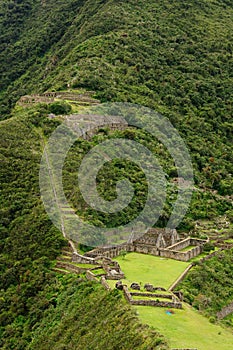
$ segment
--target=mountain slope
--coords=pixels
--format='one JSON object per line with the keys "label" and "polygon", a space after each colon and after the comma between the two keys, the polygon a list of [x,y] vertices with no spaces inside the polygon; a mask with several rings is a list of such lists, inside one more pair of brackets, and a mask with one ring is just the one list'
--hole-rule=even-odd
{"label": "mountain slope", "polygon": [[119,294],[114,292],[109,294],[99,285],[89,283],[84,279],[80,287],[76,276],[63,277],[50,270],[55,265],[54,260],[59,254],[63,246],[67,244],[62,235],[52,224],[47,215],[41,201],[39,186],[39,169],[43,148],[42,135],[46,139],[60,122],[47,118],[48,112],[47,105],[25,110],[20,109],[19,114],[6,121],[0,123],[1,174],[0,229],[0,310],[0,347],[7,350],[41,349],[73,348],[77,349],[110,348],[109,339],[111,338],[112,349],[134,346],[139,349],[167,349],[166,343],[160,335],[139,324],[136,317]]}
{"label": "mountain slope", "polygon": [[[0,295],[1,311],[0,346],[6,349],[26,349],[34,338],[35,348],[41,344],[44,334],[52,333],[47,346],[55,348],[54,337],[60,337],[59,330],[54,328],[58,319],[64,310],[66,301],[60,300],[56,310],[57,296],[62,290],[61,298],[67,299],[68,295],[64,291],[64,284],[74,298],[81,296],[74,291],[77,286],[72,277],[69,282],[51,272],[53,261],[66,243],[61,234],[51,223],[43,207],[40,197],[38,177],[42,148],[41,135],[47,138],[60,122],[46,118],[50,112],[47,104],[24,109],[14,106],[20,96],[33,93],[81,88],[94,91],[101,101],[127,101],[151,107],[169,118],[184,139],[190,151],[193,163],[196,188],[187,221],[183,227],[190,228],[197,220],[210,219],[222,214],[232,223],[233,213],[230,197],[233,193],[232,114],[233,85],[232,81],[233,63],[232,54],[233,6],[230,0],[187,0],[180,2],[173,0],[143,1],[55,0],[0,0],[0,107],[1,191],[0,260],[1,264]],[[212,290],[204,289],[195,281],[186,280],[183,289],[195,287],[187,296],[199,305],[198,294],[212,295]],[[158,349],[161,336],[149,337],[150,345],[134,324],[130,340],[139,332],[139,345],[147,349],[158,340]],[[71,342],[73,328],[72,323],[76,317],[73,313],[70,321],[64,316],[60,326],[71,330],[64,346],[61,335],[59,347],[74,346]],[[110,333],[115,342],[116,348],[129,340],[121,329],[119,339],[111,327]],[[229,272],[228,259],[223,258],[219,267],[223,276]],[[162,155],[166,170],[171,173],[173,168],[164,151]],[[94,289],[93,300],[105,298],[98,287],[89,287]],[[119,323],[126,324],[132,315],[126,311],[127,316],[121,314]],[[117,296],[110,296],[109,308],[118,312],[114,307]],[[71,167],[73,159],[67,160],[68,176],[74,177]],[[210,261],[210,268],[205,276],[209,278],[215,265],[215,261]],[[78,335],[85,344],[89,344],[90,333],[85,343],[85,332]],[[229,302],[228,296],[223,295],[223,303],[217,305],[217,309]],[[87,316],[86,328],[93,317],[92,310]],[[209,313],[216,311],[216,302],[214,298]],[[44,333],[39,324],[51,323]],[[107,328],[101,343],[105,348],[104,338],[108,339]],[[86,148],[98,141],[98,135],[94,142],[84,143]],[[134,131],[134,137],[142,136],[139,131]],[[73,308],[81,306],[72,301]],[[212,226],[205,233],[213,232]],[[114,173],[108,172],[114,181]],[[224,230],[219,229],[218,234],[222,235]],[[98,340],[102,337],[98,328]]]}
{"label": "mountain slope", "polygon": [[174,1],[142,2],[96,1],[90,0],[84,3],[71,1],[63,3],[50,0],[42,3],[34,3],[29,13],[25,12],[17,37],[10,26],[9,31],[12,35],[12,43],[3,50],[0,60],[2,71],[1,106],[2,116],[7,118],[7,112],[21,94],[41,92],[51,89],[64,89],[68,87],[84,87],[95,91],[102,100],[128,101],[152,107],[169,118],[185,139],[193,155],[195,165],[204,175],[196,180],[203,185],[216,189],[222,194],[232,194],[232,155],[231,151],[232,135],[232,74],[233,68],[231,35],[233,28],[232,18],[233,12],[232,6],[227,0],[219,3],[212,1],[187,1],[180,3]]}

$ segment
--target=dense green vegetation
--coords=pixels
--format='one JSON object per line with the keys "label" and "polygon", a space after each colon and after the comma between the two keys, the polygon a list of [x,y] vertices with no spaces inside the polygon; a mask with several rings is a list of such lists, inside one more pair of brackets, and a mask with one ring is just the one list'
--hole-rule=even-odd
{"label": "dense green vegetation", "polygon": [[[66,195],[71,204],[77,211],[79,215],[98,226],[116,227],[127,223],[140,213],[147,198],[147,184],[145,176],[137,165],[123,159],[117,159],[113,161],[105,163],[98,175],[97,180],[97,188],[100,195],[106,200],[110,201],[116,198],[116,183],[121,179],[128,178],[134,187],[135,194],[129,206],[119,213],[113,214],[107,214],[92,209],[84,200],[78,186],[78,170],[84,156],[88,152],[94,147],[107,139],[122,138],[126,138],[132,140],[145,146],[158,157],[160,164],[167,175],[167,200],[163,209],[162,215],[157,223],[158,226],[164,227],[168,220],[172,211],[172,205],[177,197],[177,185],[173,182],[173,178],[177,176],[176,168],[168,150],[151,135],[140,129],[129,128],[124,131],[117,131],[113,132],[107,128],[103,129],[89,141],[80,139],[73,145],[67,155],[63,170],[63,182]],[[216,197],[213,193],[209,192],[194,191],[190,207],[186,216],[180,225],[180,230],[188,231],[193,228],[196,220],[205,218],[210,219],[226,213],[230,216],[232,207],[231,203],[220,197]],[[203,176],[200,170],[194,168],[194,173],[196,178],[200,179]]]}
{"label": "dense green vegetation", "polygon": [[79,283],[73,277],[73,284],[64,288],[57,298],[57,305],[55,313],[48,309],[41,324],[34,334],[34,338],[28,349],[39,349],[43,350],[50,349],[84,349],[123,349],[133,348],[142,349],[167,349],[166,345],[162,337],[145,326],[140,326],[138,322],[136,314],[130,308],[117,289],[110,293],[104,291],[102,287],[93,283]]}
{"label": "dense green vegetation", "polygon": [[[193,228],[195,221],[201,219],[211,219],[224,214],[233,222],[233,209],[228,197],[233,194],[232,135],[232,104],[233,88],[232,83],[233,61],[232,56],[233,8],[231,0],[183,0],[136,1],[94,0],[34,0],[0,0],[0,120],[1,193],[0,204],[0,325],[0,347],[4,349],[53,349],[76,348],[89,349],[98,348],[91,334],[96,334],[96,341],[100,349],[109,348],[111,339],[112,348],[136,348],[140,349],[163,348],[161,338],[140,327],[117,293],[107,295],[100,287],[83,282],[78,284],[74,277],[68,278],[57,277],[51,270],[52,262],[66,243],[61,234],[52,224],[44,210],[40,197],[38,178],[43,143],[60,122],[46,118],[49,113],[70,113],[71,107],[66,103],[55,103],[49,106],[41,105],[24,109],[14,106],[19,97],[26,94],[75,88],[94,90],[97,97],[103,101],[127,101],[151,107],[169,118],[185,140],[190,151],[194,166],[195,184],[199,189],[194,192],[190,209],[179,229],[186,230]],[[106,200],[115,198],[115,183],[118,178],[131,178],[137,192],[131,206],[125,214],[113,218],[95,212],[85,205],[76,186],[76,170],[85,152],[106,138],[125,137],[141,142],[158,154],[161,164],[168,175],[169,183],[167,201],[159,225],[163,226],[167,220],[178,191],[171,180],[176,174],[173,162],[166,149],[140,130],[129,129],[124,132],[111,133],[104,129],[91,141],[78,141],[69,152],[64,169],[64,180],[66,193],[71,203],[83,217],[101,225],[112,226],[124,223],[132,218],[143,205],[147,188],[144,176],[134,164],[117,160],[105,167],[99,175],[99,190]],[[212,316],[232,299],[232,250],[195,268],[182,284],[186,300],[202,311]],[[90,306],[97,306],[102,319],[99,325]],[[86,309],[86,319],[78,319],[77,314]],[[109,316],[104,321],[104,308],[109,309]],[[117,318],[120,332],[113,331]],[[70,318],[64,313],[69,307],[71,311]],[[94,332],[87,328],[91,321]],[[130,329],[129,337],[124,330]],[[66,328],[66,335],[60,332]]]}
{"label": "dense green vegetation", "polygon": [[[38,168],[40,161],[42,148],[40,138],[35,125],[44,125],[44,131],[49,134],[57,123],[49,121],[45,116],[43,108],[36,111],[28,111],[25,115],[2,122],[0,126],[0,142],[2,171],[1,172],[1,190],[0,213],[1,221],[0,232],[1,252],[0,256],[1,268],[0,286],[1,294],[1,311],[0,318],[2,339],[10,339],[12,335],[10,331],[12,325],[14,332],[18,322],[22,323],[28,315],[37,295],[51,279],[51,275],[48,269],[53,259],[59,254],[61,248],[65,243],[59,231],[52,225],[45,212],[40,197],[38,178]],[[20,340],[21,335],[20,330],[14,336]],[[11,348],[16,348],[15,341]]]}
{"label": "dense green vegetation", "polygon": [[66,89],[68,85],[72,87],[84,87],[95,91],[102,100],[128,101],[149,106],[169,117],[185,138],[193,155],[194,165],[202,174],[197,180],[201,185],[216,189],[222,194],[232,193],[232,166],[231,162],[232,122],[230,117],[232,101],[232,44],[231,39],[233,9],[229,1],[186,1],[181,3],[171,0],[154,2],[134,1],[127,2],[90,0],[84,4],[80,1],[56,2],[51,0],[42,2],[13,3],[7,1],[1,2],[2,14],[0,26],[8,29],[0,30],[2,43],[9,41],[10,45],[4,44],[0,59],[0,64],[3,74],[0,91],[2,116],[7,117],[7,111],[20,95],[51,89]]}
{"label": "dense green vegetation", "polygon": [[[184,292],[185,300],[208,316],[212,316],[214,321],[217,312],[232,302],[233,296],[233,274],[232,276],[233,253],[232,249],[228,251],[222,252],[217,256],[212,258],[204,263],[197,264],[196,268],[193,268],[183,282],[178,287]],[[232,325],[229,318],[228,325]]]}
{"label": "dense green vegetation", "polygon": [[84,281],[79,287],[77,283],[77,276],[69,278],[58,277],[51,270],[55,258],[66,243],[61,234],[52,224],[47,215],[40,199],[39,180],[39,167],[43,146],[42,134],[46,139],[60,122],[46,118],[51,109],[44,105],[22,111],[15,112],[16,116],[0,123],[0,142],[2,170],[1,175],[1,200],[0,204],[1,224],[1,231],[0,241],[1,245],[0,264],[1,271],[0,284],[0,303],[1,307],[0,318],[0,349],[45,349],[71,348],[75,345],[75,349],[104,349],[108,345],[110,336],[112,349],[123,349],[131,344],[139,349],[166,348],[161,337],[141,326],[136,321],[135,316],[116,293],[109,295],[99,286],[91,285]]}
{"label": "dense green vegetation", "polygon": [[64,277],[60,276],[56,277],[54,275],[47,280],[48,284],[40,291],[36,297],[30,298],[27,302],[30,307],[28,316],[21,313],[12,324],[7,326],[2,334],[1,349],[32,349],[55,349],[102,349],[106,348],[111,349],[124,349],[132,347],[145,350],[150,349],[167,349],[164,339],[155,332],[150,330],[149,327],[140,325],[135,314],[126,303],[122,297],[116,290],[111,293],[106,292],[101,286],[95,283],[86,282],[76,276],[72,276]]}

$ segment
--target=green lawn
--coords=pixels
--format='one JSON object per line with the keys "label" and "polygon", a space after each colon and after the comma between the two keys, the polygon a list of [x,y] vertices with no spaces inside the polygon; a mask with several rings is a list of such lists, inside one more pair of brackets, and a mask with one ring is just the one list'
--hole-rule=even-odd
{"label": "green lawn", "polygon": [[137,282],[142,284],[142,287],[146,283],[151,283],[155,286],[159,286],[163,287],[167,289],[179,276],[185,269],[189,264],[189,263],[164,258],[150,255],[135,253],[128,253],[125,258],[121,257],[116,258],[120,265],[122,270],[125,274],[126,279],[122,281],[128,285],[133,282]]}
{"label": "green lawn", "polygon": [[196,247],[191,245],[189,246],[184,248],[179,251],[184,252],[185,252],[190,250]]}
{"label": "green lawn", "polygon": [[196,348],[199,350],[229,350],[233,348],[233,333],[217,325],[211,324],[208,319],[204,317],[188,305],[184,304],[184,310],[174,310],[174,315],[167,315],[165,308],[139,306],[135,307],[139,315],[140,320],[160,331],[168,340],[171,347],[178,348]]}
{"label": "green lawn", "polygon": [[[161,308],[146,306],[134,306],[136,309],[142,322],[155,328],[168,339],[171,348],[196,348],[199,350],[229,350],[233,348],[233,333],[219,326],[210,323],[209,320],[188,305],[183,303],[183,310],[174,309],[174,315],[166,315],[166,308]],[[125,258],[121,257],[116,258],[125,274],[126,278],[123,282],[128,284],[135,281],[143,285],[147,282],[154,284],[156,286],[169,287],[185,269],[190,264],[184,262],[147,255],[135,253],[128,253]],[[115,285],[116,281],[108,281],[113,288]],[[139,297],[133,297],[137,299]]]}
{"label": "green lawn", "polygon": [[72,265],[74,265],[78,267],[83,268],[91,269],[96,266],[93,265],[91,264],[86,264],[76,263],[72,262]]}

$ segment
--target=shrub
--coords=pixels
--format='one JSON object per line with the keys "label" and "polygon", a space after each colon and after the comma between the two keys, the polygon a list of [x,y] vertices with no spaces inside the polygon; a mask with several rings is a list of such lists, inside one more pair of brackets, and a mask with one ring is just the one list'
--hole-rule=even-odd
{"label": "shrub", "polygon": [[70,105],[68,103],[64,102],[55,102],[49,105],[49,112],[57,115],[68,114],[70,113],[72,109]]}

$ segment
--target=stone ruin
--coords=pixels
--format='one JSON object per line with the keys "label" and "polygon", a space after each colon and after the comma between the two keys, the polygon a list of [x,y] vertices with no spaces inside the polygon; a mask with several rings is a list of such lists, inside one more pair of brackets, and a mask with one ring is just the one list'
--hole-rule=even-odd
{"label": "stone ruin", "polygon": [[120,267],[119,263],[108,258],[106,259],[107,258],[103,259],[103,264],[102,266],[103,268],[106,272],[106,279],[113,280],[125,279],[124,278],[124,274]]}
{"label": "stone ruin", "polygon": [[57,100],[64,100],[71,101],[80,105],[97,105],[101,102],[93,97],[94,93],[93,91],[82,91],[84,92],[76,91],[58,91],[56,92],[47,92],[39,94],[26,95],[21,97],[17,103],[19,106],[32,105],[38,103],[44,103],[49,104],[54,102]]}
{"label": "stone ruin", "polygon": [[[202,253],[204,245],[204,244],[208,242],[208,240],[199,239],[195,238],[188,237],[188,238],[182,240],[172,245],[167,247],[160,250],[160,256],[161,256],[178,260],[183,261],[188,261]],[[188,248],[190,247],[191,248],[184,251],[181,250]]]}
{"label": "stone ruin", "polygon": [[[101,255],[111,258],[116,257],[120,255],[122,251],[131,252],[136,252],[145,254],[149,254],[182,261],[188,261],[202,253],[204,244],[208,242],[208,240],[205,240],[189,237],[182,239],[179,236],[176,230],[159,228],[150,228],[146,233],[139,237],[138,236],[135,240],[132,236],[130,243],[125,243],[120,245],[108,247],[99,247],[85,254],[86,257],[94,258]],[[186,249],[189,245],[191,249]],[[184,251],[181,250],[185,249]]]}
{"label": "stone ruin", "polygon": [[134,290],[140,290],[140,286],[137,282],[133,282],[132,284],[131,282],[130,288]]}
{"label": "stone ruin", "polygon": [[[182,304],[178,297],[172,293],[166,294],[147,292],[146,293],[140,292],[133,292],[129,291],[127,285],[122,285],[123,292],[126,299],[131,305],[140,305],[147,306],[162,307],[178,309],[182,309]],[[134,297],[138,297],[135,300]]]}

